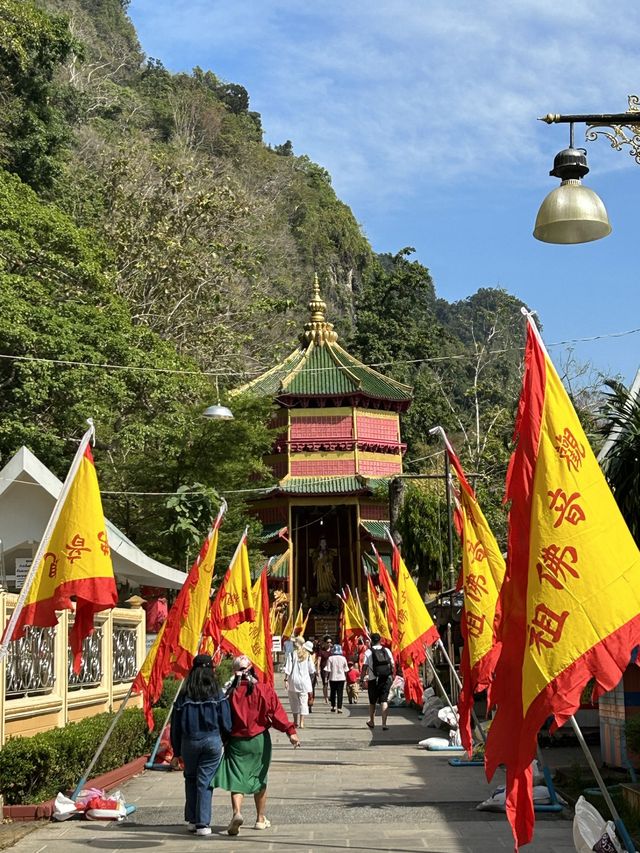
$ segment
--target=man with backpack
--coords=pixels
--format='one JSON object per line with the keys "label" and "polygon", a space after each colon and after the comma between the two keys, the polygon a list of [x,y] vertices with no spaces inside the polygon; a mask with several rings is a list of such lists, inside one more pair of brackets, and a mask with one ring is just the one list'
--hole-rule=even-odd
{"label": "man with backpack", "polygon": [[371,646],[365,653],[362,671],[362,679],[367,681],[367,686],[369,701],[369,711],[370,717],[366,724],[370,729],[374,728],[374,720],[376,705],[381,704],[382,730],[387,732],[388,697],[394,674],[394,661],[390,650],[380,644],[380,635],[374,632],[371,636]]}

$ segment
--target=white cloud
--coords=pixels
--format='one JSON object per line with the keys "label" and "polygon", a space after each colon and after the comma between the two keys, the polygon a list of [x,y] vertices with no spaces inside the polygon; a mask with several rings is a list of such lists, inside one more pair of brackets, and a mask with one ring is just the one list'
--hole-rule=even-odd
{"label": "white cloud", "polygon": [[[132,15],[142,27],[142,42],[151,54],[181,56],[183,68],[198,64],[249,88],[253,107],[261,112],[268,140],[275,143],[291,139],[297,152],[304,152],[328,168],[341,195],[371,201],[421,188],[436,192],[451,179],[480,180],[499,174],[517,185],[545,182],[554,155],[569,140],[567,127],[546,128],[535,119],[547,111],[623,111],[634,85],[629,72],[638,58],[634,37],[640,23],[638,5],[626,0],[614,7],[600,0],[520,0],[514,3],[443,0],[422,0],[327,2],[310,5],[288,0],[237,0],[233,3],[198,0],[133,0]],[[617,169],[626,163],[607,154],[602,160],[594,145],[589,156],[602,169]]]}

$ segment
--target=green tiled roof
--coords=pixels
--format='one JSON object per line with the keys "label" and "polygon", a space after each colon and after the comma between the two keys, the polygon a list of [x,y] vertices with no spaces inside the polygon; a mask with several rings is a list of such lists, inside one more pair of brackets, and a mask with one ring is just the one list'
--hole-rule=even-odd
{"label": "green tiled roof", "polygon": [[264,543],[275,541],[279,538],[280,531],[284,531],[286,535],[287,528],[287,524],[269,524],[267,525],[263,525],[260,541]]}
{"label": "green tiled roof", "polygon": [[281,363],[241,388],[237,389],[237,393],[248,390],[260,395],[306,397],[337,396],[358,394],[375,399],[399,402],[412,400],[412,389],[381,374],[357,360],[336,343],[326,342],[317,344],[312,341],[296,350]]}
{"label": "green tiled roof", "polygon": [[289,552],[287,551],[275,558],[269,567],[268,573],[271,577],[278,578],[287,578],[289,573]]}
{"label": "green tiled roof", "polygon": [[320,296],[317,280],[314,286],[314,295],[309,305],[312,312],[301,338],[301,345],[279,364],[242,387],[237,389],[235,393],[250,390],[259,395],[272,396],[308,397],[343,396],[355,394],[378,400],[409,403],[413,397],[411,387],[398,382],[361,363],[342,348],[337,342],[337,335],[333,330],[333,326],[325,320],[324,313],[326,306]]}
{"label": "green tiled roof", "polygon": [[361,521],[360,524],[372,538],[384,541],[388,541],[387,531],[389,526],[389,522],[370,520]]}
{"label": "green tiled roof", "polygon": [[279,483],[271,493],[303,495],[340,494],[367,493],[372,490],[372,480],[359,476],[344,476],[342,477],[294,477],[286,478]]}

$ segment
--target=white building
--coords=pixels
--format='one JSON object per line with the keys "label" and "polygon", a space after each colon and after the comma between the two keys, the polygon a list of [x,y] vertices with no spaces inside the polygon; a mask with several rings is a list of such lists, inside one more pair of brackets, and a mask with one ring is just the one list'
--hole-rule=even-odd
{"label": "white building", "polygon": [[[30,561],[35,553],[63,484],[30,450],[23,445],[0,472],[0,584],[11,591],[18,590]],[[171,589],[180,589],[185,579],[185,573],[150,558],[138,548],[116,527],[107,520],[107,531],[115,575],[119,583],[128,582],[129,586],[135,588],[143,585]]]}

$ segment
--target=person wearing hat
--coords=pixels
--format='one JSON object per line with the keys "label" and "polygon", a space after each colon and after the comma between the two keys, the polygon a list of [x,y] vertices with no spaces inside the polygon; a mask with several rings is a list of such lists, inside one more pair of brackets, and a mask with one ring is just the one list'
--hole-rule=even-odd
{"label": "person wearing hat", "polygon": [[202,653],[194,657],[191,669],[185,681],[172,711],[170,736],[173,752],[172,767],[178,770],[180,758],[184,763],[185,805],[184,815],[190,831],[200,835],[211,835],[212,792],[209,786],[222,758],[223,750],[223,738],[231,732],[232,722],[229,703],[218,685],[211,656]]}
{"label": "person wearing hat", "polygon": [[326,668],[329,680],[331,712],[343,713],[342,709],[344,689],[349,665],[344,655],[340,644],[335,644],[332,649],[332,653],[327,661]]}
{"label": "person wearing hat", "polygon": [[257,681],[251,662],[247,656],[240,656],[233,660],[234,677],[228,692],[232,718],[231,735],[226,744],[224,757],[210,787],[219,787],[231,792],[232,817],[227,829],[229,835],[236,836],[244,822],[241,810],[245,794],[253,794],[256,811],[255,830],[266,830],[271,825],[265,813],[267,793],[267,776],[271,759],[271,741],[269,731],[272,727],[288,735],[290,742],[295,748],[300,745],[295,726],[289,719],[272,685]]}
{"label": "person wearing hat", "polygon": [[313,656],[313,642],[305,641],[303,637],[297,637],[294,641],[294,650],[287,657],[284,667],[284,680],[288,693],[294,724],[300,728],[304,728],[303,717],[309,714],[308,698],[313,689],[312,678],[315,674],[315,664]]}

